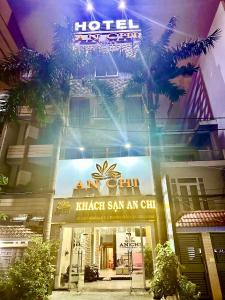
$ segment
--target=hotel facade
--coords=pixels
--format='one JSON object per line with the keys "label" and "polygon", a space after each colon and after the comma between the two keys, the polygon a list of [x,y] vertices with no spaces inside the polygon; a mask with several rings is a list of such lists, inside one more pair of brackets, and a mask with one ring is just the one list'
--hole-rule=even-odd
{"label": "hotel facade", "polygon": [[[112,268],[117,275],[130,275],[130,268],[143,273],[144,249],[150,247],[153,251],[153,263],[155,258],[154,250],[158,241],[156,203],[156,197],[151,164],[151,148],[149,142],[149,118],[144,97],[141,93],[132,95],[127,103],[123,98],[123,91],[130,78],[129,74],[120,73],[106,53],[106,58],[95,72],[95,81],[106,81],[113,89],[116,96],[115,106],[117,114],[107,109],[107,105],[99,105],[98,99],[89,88],[84,86],[81,79],[71,81],[71,88],[69,108],[69,123],[65,129],[60,147],[55,146],[57,139],[55,125],[50,123],[45,127],[34,126],[31,122],[31,112],[24,107],[21,111],[19,121],[3,124],[0,143],[0,163],[2,180],[8,178],[8,185],[2,185],[0,196],[0,213],[5,213],[9,218],[8,223],[1,224],[0,240],[1,253],[0,268],[4,269],[19,256],[18,252],[26,246],[31,235],[5,234],[6,226],[17,226],[41,234],[48,235],[51,224],[51,238],[60,241],[56,267],[55,288],[63,288],[69,285],[64,279],[70,267],[79,277],[79,288],[83,281],[83,272],[86,265],[96,265],[100,272]],[[200,71],[192,78],[187,95],[176,105],[169,108],[166,119],[160,110],[157,116],[157,126],[161,128],[160,143],[158,147],[158,159],[160,163],[161,186],[167,229],[167,236],[185,268],[184,273],[188,278],[199,286],[202,299],[213,299],[217,300],[225,298],[225,213],[224,178],[225,156],[224,130],[225,108],[224,98],[225,92],[225,64],[222,60],[225,46],[225,39],[223,31],[220,39],[209,55],[199,58]],[[105,32],[98,36],[92,33],[101,27],[100,21],[80,22],[75,23],[76,29],[81,31],[76,36],[76,46],[93,47],[92,42],[112,51],[118,46],[132,54],[137,49],[141,32],[138,22],[130,19],[117,21],[104,20]],[[210,29],[210,34],[216,28],[224,29],[225,19],[225,5],[221,0]],[[70,273],[69,284],[75,282]],[[49,106],[49,115],[54,114]],[[4,97],[5,87],[1,89]]]}

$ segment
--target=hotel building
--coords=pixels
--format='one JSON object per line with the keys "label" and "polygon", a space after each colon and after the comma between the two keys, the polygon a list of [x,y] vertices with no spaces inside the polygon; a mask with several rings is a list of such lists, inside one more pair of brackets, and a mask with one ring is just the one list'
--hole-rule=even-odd
{"label": "hotel building", "polygon": [[[128,102],[123,99],[123,90],[130,78],[129,74],[120,73],[108,54],[96,70],[95,79],[99,82],[107,81],[116,95],[116,101],[110,106],[106,99],[100,102],[90,89],[84,86],[81,79],[71,81],[71,88],[69,108],[69,124],[65,128],[60,148],[56,146],[57,134],[55,124],[50,123],[45,128],[31,125],[31,113],[25,107],[21,111],[19,122],[4,124],[1,135],[0,153],[1,173],[8,178],[8,184],[3,186],[0,195],[0,212],[7,214],[11,224],[22,224],[35,232],[48,234],[51,222],[51,238],[61,240],[56,267],[55,287],[60,289],[68,285],[63,280],[69,266],[79,274],[83,273],[85,265],[97,265],[99,270],[114,269],[117,275],[129,275],[131,264],[136,271],[142,270],[144,249],[148,247],[154,250],[158,240],[157,225],[156,198],[152,172],[149,136],[148,111],[142,93],[132,95]],[[161,182],[168,238],[185,268],[184,274],[199,286],[202,299],[225,299],[225,209],[224,182],[225,150],[224,135],[225,106],[223,100],[225,93],[225,64],[222,59],[225,48],[224,31],[211,53],[199,59],[200,69],[190,83],[184,79],[182,83],[189,88],[186,96],[177,104],[169,106],[165,99],[160,98],[160,108],[157,114],[157,126],[161,128],[160,143],[158,150],[160,164]],[[223,0],[212,8],[216,11],[212,23],[206,25],[205,34],[213,32],[215,28],[224,28],[225,18],[225,5]],[[128,42],[118,46],[129,52],[135,51],[137,44]],[[8,255],[0,257],[0,266],[12,260]],[[13,238],[15,245],[3,246],[8,249],[18,246],[22,240]],[[104,42],[102,47],[115,47]],[[79,284],[83,280],[80,274]],[[53,113],[49,107],[49,115]]]}

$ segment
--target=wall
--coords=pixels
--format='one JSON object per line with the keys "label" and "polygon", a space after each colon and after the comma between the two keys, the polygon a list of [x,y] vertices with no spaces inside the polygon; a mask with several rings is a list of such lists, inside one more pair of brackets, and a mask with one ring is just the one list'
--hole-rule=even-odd
{"label": "wall", "polygon": [[[202,56],[200,59],[200,65],[202,73],[206,88],[210,101],[213,114],[214,117],[223,117],[224,119],[218,119],[219,129],[225,128],[225,62],[224,56],[225,50],[225,3],[221,2],[216,13],[215,17],[210,30],[210,33],[214,32],[218,27],[222,30],[220,39],[216,42],[215,47],[207,56]],[[225,132],[220,130],[219,135],[221,139],[222,147],[225,147]]]}

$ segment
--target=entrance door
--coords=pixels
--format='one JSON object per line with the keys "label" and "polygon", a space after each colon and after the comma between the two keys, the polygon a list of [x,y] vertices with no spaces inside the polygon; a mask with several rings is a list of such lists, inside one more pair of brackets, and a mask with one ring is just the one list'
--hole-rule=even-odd
{"label": "entrance door", "polygon": [[225,233],[212,233],[211,236],[212,244],[214,252],[215,259],[217,267],[219,277],[220,281],[221,288],[223,296],[223,299],[225,299]]}
{"label": "entrance door", "polygon": [[211,294],[209,281],[206,267],[204,261],[205,263],[204,253],[202,244],[201,235],[199,234],[178,234],[179,251],[181,264],[184,265],[185,269],[183,273],[194,283],[199,287],[201,294],[201,299],[211,299]]}
{"label": "entrance door", "polygon": [[[102,226],[79,226],[79,223],[77,227],[63,227],[60,253],[60,258],[57,269],[58,276],[57,281],[58,287],[66,288],[71,286],[68,280],[68,270],[81,266],[77,270],[79,281],[82,275],[85,281],[84,288],[88,290],[96,287],[103,290],[108,289],[116,289],[121,288],[129,290],[131,288],[144,288],[145,284],[145,273],[143,268],[144,264],[144,253],[147,249],[152,251],[155,244],[153,228],[153,224],[148,224],[140,229],[140,225],[135,226],[135,224],[129,225],[104,227]],[[93,276],[85,276],[86,269],[93,273]],[[107,285],[104,283],[107,279]],[[118,284],[118,280],[122,281]]]}
{"label": "entrance door", "polygon": [[112,245],[108,244],[104,245],[103,243],[102,247],[101,264],[101,269],[112,269],[114,268],[113,259],[113,249]]}

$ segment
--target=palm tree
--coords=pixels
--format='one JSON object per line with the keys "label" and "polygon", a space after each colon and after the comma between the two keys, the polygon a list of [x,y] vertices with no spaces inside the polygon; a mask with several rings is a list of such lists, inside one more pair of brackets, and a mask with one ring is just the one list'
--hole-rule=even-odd
{"label": "palm tree", "polygon": [[159,107],[159,96],[163,95],[167,97],[172,104],[177,101],[186,93],[185,89],[176,83],[176,79],[180,76],[192,76],[199,68],[192,63],[186,60],[193,57],[198,57],[202,54],[206,54],[212,48],[219,37],[220,30],[218,29],[205,39],[191,41],[185,41],[176,45],[175,47],[170,47],[170,41],[176,27],[176,18],[172,16],[165,30],[159,40],[155,44],[152,40],[150,26],[143,24],[142,39],[138,52],[134,58],[128,58],[125,53],[115,53],[114,58],[118,65],[121,71],[131,73],[132,77],[124,91],[124,98],[129,102],[129,96],[133,94],[142,92],[147,101],[147,105],[149,117],[149,123],[152,165],[156,196],[157,224],[159,237],[159,241],[163,243],[167,240],[166,233],[166,227],[163,203],[163,198],[160,177],[160,167],[158,151],[159,141],[159,132],[156,123],[155,115]]}
{"label": "palm tree", "polygon": [[[70,21],[65,27],[57,26],[55,30],[55,35],[53,41],[51,53],[43,54],[28,48],[22,48],[17,54],[13,54],[0,62],[0,81],[2,81],[9,87],[7,93],[8,97],[6,102],[1,108],[1,116],[4,122],[9,122],[18,119],[22,107],[27,106],[32,112],[31,122],[35,124],[45,123],[47,119],[46,105],[52,105],[56,110],[55,123],[59,126],[55,126],[57,138],[55,142],[55,151],[52,165],[51,178],[49,185],[50,194],[48,215],[46,219],[46,224],[44,232],[44,238],[48,240],[50,236],[51,220],[53,205],[55,180],[57,164],[59,157],[62,132],[64,127],[67,123],[68,111],[68,105],[70,90],[70,80],[80,74],[85,68],[88,62],[88,54],[82,50],[76,51],[72,48],[73,33],[72,24]],[[22,168],[26,169],[27,165],[27,157],[25,154],[22,163]],[[25,142],[25,153],[28,153],[29,143],[28,138]]]}

